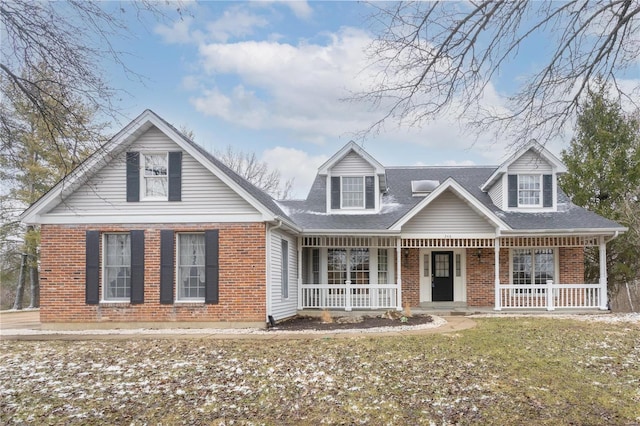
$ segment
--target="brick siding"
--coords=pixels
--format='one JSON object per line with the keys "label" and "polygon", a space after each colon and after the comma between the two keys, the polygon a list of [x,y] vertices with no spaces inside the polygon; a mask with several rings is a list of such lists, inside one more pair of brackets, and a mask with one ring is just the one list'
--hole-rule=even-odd
{"label": "brick siding", "polygon": [[[229,322],[264,322],[266,315],[266,272],[265,225],[261,223],[209,223],[211,224],[186,225],[41,225],[41,299],[40,318],[43,323],[72,322],[161,322],[168,321]],[[96,230],[103,232],[121,232],[142,228],[145,233],[145,269],[144,304],[135,305],[109,302],[92,305],[85,304],[85,231]],[[219,304],[189,303],[160,304],[160,232],[163,228],[181,232],[196,232],[211,229],[219,229]]]}
{"label": "brick siding", "polygon": [[[471,248],[466,250],[466,272],[467,306],[472,307],[491,307],[495,306],[494,248],[479,249]],[[420,305],[420,300],[419,249],[402,249],[402,296],[403,306],[415,307]],[[584,247],[558,247],[557,252],[559,259],[559,284],[579,284],[584,283]],[[500,282],[505,285],[511,282],[509,274],[509,248],[501,248],[500,253]]]}

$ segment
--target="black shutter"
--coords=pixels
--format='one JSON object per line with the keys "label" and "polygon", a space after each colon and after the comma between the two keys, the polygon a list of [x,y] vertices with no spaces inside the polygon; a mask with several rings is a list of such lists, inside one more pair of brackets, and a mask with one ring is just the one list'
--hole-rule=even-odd
{"label": "black shutter", "polygon": [[508,207],[518,207],[518,184],[517,175],[508,175]]}
{"label": "black shutter", "polygon": [[172,304],[174,300],[174,230],[161,230],[160,237],[160,248],[161,252],[160,267],[160,304]]}
{"label": "black shutter", "polygon": [[365,209],[375,209],[375,176],[365,176]]}
{"label": "black shutter", "polygon": [[100,299],[99,292],[99,271],[100,257],[99,253],[100,243],[100,231],[88,230],[86,233],[86,254],[85,258],[86,290],[86,304],[98,304]]}
{"label": "black shutter", "polygon": [[218,304],[219,282],[219,235],[218,230],[207,230],[205,233],[205,303],[210,304]]}
{"label": "black shutter", "polygon": [[552,175],[543,175],[543,207],[553,207],[553,193],[552,184],[553,182]]}
{"label": "black shutter", "polygon": [[169,152],[168,163],[168,201],[181,201],[181,168],[182,152],[178,151],[179,152]]}
{"label": "black shutter", "polygon": [[340,176],[336,177],[331,177],[331,209],[340,209],[340,198],[341,194],[340,181]]}
{"label": "black shutter", "polygon": [[126,182],[127,202],[137,202],[140,198],[140,171],[139,167],[140,157],[139,152],[126,152]]}
{"label": "black shutter", "polygon": [[144,255],[145,253],[144,230],[130,230],[130,237],[131,263],[131,304],[139,304],[144,303]]}

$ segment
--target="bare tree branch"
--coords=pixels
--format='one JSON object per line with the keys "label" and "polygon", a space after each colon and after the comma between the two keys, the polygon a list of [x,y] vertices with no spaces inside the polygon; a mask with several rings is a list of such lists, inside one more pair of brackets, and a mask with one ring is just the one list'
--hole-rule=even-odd
{"label": "bare tree branch", "polygon": [[[618,80],[640,63],[640,3],[636,0],[571,0],[563,2],[501,1],[467,2],[421,2],[371,3],[375,11],[371,21],[376,38],[368,50],[370,62],[369,69],[375,72],[373,83],[362,92],[353,94],[351,100],[369,102],[382,110],[382,117],[363,133],[376,132],[388,121],[395,121],[401,125],[418,126],[447,114],[452,114],[475,130],[493,132],[502,139],[509,138],[513,143],[524,142],[533,137],[543,142],[561,134],[575,113],[595,77],[602,76],[617,90],[618,99],[637,103],[640,98],[640,85],[629,88],[620,84]],[[486,98],[511,61],[531,48],[529,44],[542,39],[546,45],[534,47],[550,53],[548,60],[538,70],[523,78],[520,87],[501,105],[493,105]]]}

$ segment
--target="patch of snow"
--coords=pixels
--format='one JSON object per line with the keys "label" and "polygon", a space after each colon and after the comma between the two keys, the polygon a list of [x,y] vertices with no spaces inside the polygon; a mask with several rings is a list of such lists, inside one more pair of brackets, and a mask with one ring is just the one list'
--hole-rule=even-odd
{"label": "patch of snow", "polygon": [[583,314],[542,314],[494,313],[489,313],[485,314],[476,314],[471,316],[476,318],[489,317],[541,317],[563,319],[569,319],[590,322],[617,323],[640,323],[640,313],[605,313]]}
{"label": "patch of snow", "polygon": [[[258,328],[235,328],[217,329],[213,328],[191,329],[180,328],[160,329],[105,329],[83,330],[50,330],[28,329],[12,329],[2,330],[2,336],[37,335],[94,335],[98,336],[111,335],[222,335],[264,335],[287,334],[297,335],[304,334],[342,334],[346,333],[361,334],[408,331],[436,328],[447,323],[442,317],[432,316],[433,321],[425,324],[384,327],[378,327],[366,329],[317,330],[305,330],[287,331],[274,329],[270,330]],[[116,366],[108,366],[107,371],[119,371],[122,367]],[[92,364],[94,368],[100,368],[103,364]]]}

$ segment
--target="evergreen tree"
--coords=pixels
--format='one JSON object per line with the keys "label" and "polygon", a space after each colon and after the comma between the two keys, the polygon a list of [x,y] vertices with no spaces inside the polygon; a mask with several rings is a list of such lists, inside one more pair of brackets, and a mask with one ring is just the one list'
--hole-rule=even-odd
{"label": "evergreen tree", "polygon": [[[640,124],[637,118],[626,115],[617,103],[607,97],[607,86],[599,81],[599,91],[590,91],[579,112],[575,134],[568,149],[562,152],[562,158],[569,172],[561,177],[560,183],[565,193],[571,197],[573,202],[603,216],[616,221],[630,230],[609,243],[607,253],[607,262],[609,289],[610,295],[615,294],[620,286],[633,281],[638,278],[640,271],[640,246],[637,238],[638,232],[638,222],[633,218],[640,215],[640,203],[638,191],[640,187]],[[588,279],[596,280],[599,275],[598,253],[596,249],[589,249],[586,253],[586,274]]]}
{"label": "evergreen tree", "polygon": [[[2,235],[7,238],[22,234],[25,239],[19,254],[12,262],[24,262],[24,267],[20,274],[14,308],[22,309],[22,294],[26,277],[29,277],[31,292],[31,307],[38,307],[37,248],[39,244],[39,230],[31,226],[23,230],[17,220],[17,214],[39,198],[90,154],[102,142],[94,137],[102,131],[103,126],[95,124],[94,112],[85,106],[82,101],[66,91],[64,86],[57,83],[49,74],[50,72],[43,63],[36,69],[32,69],[26,78],[39,82],[51,95],[48,99],[50,111],[55,111],[60,122],[68,123],[63,127],[52,127],[35,108],[26,95],[9,80],[2,80],[3,91],[11,96],[11,103],[3,105],[3,116],[9,116],[13,125],[0,127],[0,131],[3,141],[3,149],[0,155],[0,180],[3,190],[0,194],[3,208],[3,224]],[[64,105],[59,103],[59,99],[64,99]],[[66,105],[73,106],[69,110]],[[3,286],[9,283],[3,282]]]}

